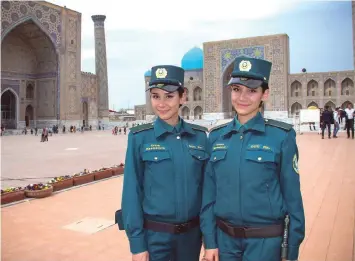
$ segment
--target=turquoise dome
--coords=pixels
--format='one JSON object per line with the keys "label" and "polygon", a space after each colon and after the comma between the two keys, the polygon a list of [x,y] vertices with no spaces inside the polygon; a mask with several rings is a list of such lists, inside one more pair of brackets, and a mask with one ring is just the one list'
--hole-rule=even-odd
{"label": "turquoise dome", "polygon": [[144,73],[144,77],[151,77],[151,70],[149,70]]}
{"label": "turquoise dome", "polygon": [[203,51],[201,48],[195,47],[191,49],[183,56],[181,63],[181,67],[185,70],[198,70],[203,69]]}

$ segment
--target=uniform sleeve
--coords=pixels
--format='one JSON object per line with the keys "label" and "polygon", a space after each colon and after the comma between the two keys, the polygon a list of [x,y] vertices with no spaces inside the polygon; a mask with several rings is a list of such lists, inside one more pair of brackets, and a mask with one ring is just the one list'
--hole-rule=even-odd
{"label": "uniform sleeve", "polygon": [[296,142],[296,132],[292,129],[287,135],[282,145],[281,158],[281,171],[280,180],[283,197],[286,204],[287,210],[290,217],[289,237],[288,244],[288,260],[297,260],[299,253],[299,248],[304,238],[305,232],[305,221],[303,205],[300,187],[300,178],[298,168],[298,150]]}
{"label": "uniform sleeve", "polygon": [[128,134],[128,143],[125,161],[125,168],[122,199],[122,211],[124,227],[129,240],[131,253],[135,254],[147,251],[147,247],[145,237],[145,232],[143,226],[143,221],[144,221],[142,208],[143,194],[142,182],[143,172],[143,165],[140,159],[139,147],[132,132]]}
{"label": "uniform sleeve", "polygon": [[[214,212],[214,206],[216,198],[216,187],[214,171],[210,161],[208,161],[205,169],[204,176],[203,186],[202,205],[200,216],[200,226],[203,236],[204,244],[205,249],[213,249],[217,248],[216,233],[216,222]],[[211,155],[211,142],[209,142],[208,149],[209,154]]]}

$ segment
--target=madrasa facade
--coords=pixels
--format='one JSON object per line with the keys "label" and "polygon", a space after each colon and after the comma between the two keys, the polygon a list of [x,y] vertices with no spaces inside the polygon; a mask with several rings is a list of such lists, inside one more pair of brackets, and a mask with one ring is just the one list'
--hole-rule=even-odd
{"label": "madrasa facade", "polygon": [[91,126],[95,128],[108,121],[109,108],[107,72],[107,64],[104,21],[106,17],[102,15],[96,15],[92,16],[95,39],[95,60],[96,74],[81,72],[81,13],[43,1],[1,1],[1,126],[7,129],[17,129],[39,127],[48,127],[55,125]]}
{"label": "madrasa facade", "polygon": [[[184,85],[187,90],[187,101],[181,108],[180,114],[184,119],[194,120],[198,119],[211,120],[231,118],[234,114],[230,97],[230,90],[224,87],[229,80],[233,67],[233,62],[236,57],[243,55],[267,60],[272,62],[272,70],[269,83],[270,87],[270,95],[262,110],[269,111],[288,111],[288,117],[298,116],[300,109],[315,108],[323,108],[327,105],[334,109],[338,107],[346,107],[348,103],[355,104],[355,92],[354,88],[355,76],[354,70],[344,71],[318,72],[290,74],[289,37],[285,34],[273,35],[203,43],[203,49],[195,47],[190,50],[182,57],[181,66],[185,71]],[[154,116],[150,103],[149,93],[146,93],[146,104],[135,106],[135,115],[138,120],[149,120]],[[354,63],[355,69],[355,2],[352,1],[352,16]],[[152,71],[148,70],[144,75],[145,86],[147,89]]]}

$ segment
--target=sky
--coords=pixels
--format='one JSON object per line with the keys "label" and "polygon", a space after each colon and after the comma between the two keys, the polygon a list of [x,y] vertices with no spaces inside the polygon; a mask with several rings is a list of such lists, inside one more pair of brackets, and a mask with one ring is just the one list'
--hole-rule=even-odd
{"label": "sky", "polygon": [[100,14],[106,15],[105,25],[108,71],[109,101],[110,109],[132,108],[136,105],[145,104],[145,94],[144,73],[154,65],[163,64],[170,64],[180,66],[183,55],[190,49],[196,46],[202,48],[204,42],[259,36],[273,34],[288,34],[290,41],[290,73],[300,73],[303,67],[309,72],[320,72],[350,70],[354,70],[353,53],[353,37],[351,1],[328,1],[278,0],[259,1],[253,0],[219,0],[210,2],[199,0],[164,1],[160,0],[140,1],[112,1],[104,0],[96,1],[91,4],[82,0],[51,0],[52,3],[80,12],[82,16],[82,48],[81,53],[82,65],[82,71],[95,73],[94,26],[90,16]]}

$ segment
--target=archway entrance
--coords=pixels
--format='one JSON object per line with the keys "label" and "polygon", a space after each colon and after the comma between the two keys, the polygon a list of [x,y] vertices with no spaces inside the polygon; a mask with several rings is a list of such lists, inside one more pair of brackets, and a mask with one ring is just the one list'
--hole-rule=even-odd
{"label": "archway entrance", "polygon": [[[38,127],[45,126],[50,120],[57,120],[59,95],[58,90],[58,59],[56,47],[49,36],[45,28],[41,28],[34,20],[30,19],[23,22],[12,29],[3,39],[1,43],[1,71],[2,79],[21,82],[25,79],[25,84],[26,88],[24,93],[18,92],[18,99],[24,102],[26,110],[18,112],[19,129],[25,126],[31,126],[31,121],[35,121]],[[33,99],[36,99],[36,103],[33,103]]]}
{"label": "archway entrance", "polygon": [[85,102],[83,102],[83,126],[88,127],[88,104],[85,100]]}
{"label": "archway entrance", "polygon": [[15,94],[10,90],[6,90],[1,96],[1,125],[7,129],[16,129],[17,127],[17,102]]}
{"label": "archway entrance", "polygon": [[190,109],[186,106],[184,108],[183,106],[182,113],[182,117],[185,119],[189,120]]}
{"label": "archway entrance", "polygon": [[34,119],[34,110],[32,106],[33,105],[29,105],[26,107],[25,118],[25,123],[26,127],[31,127]]}
{"label": "archway entrance", "polygon": [[194,119],[202,119],[203,110],[202,109],[200,106],[196,106],[198,107],[195,107],[194,112]]}

